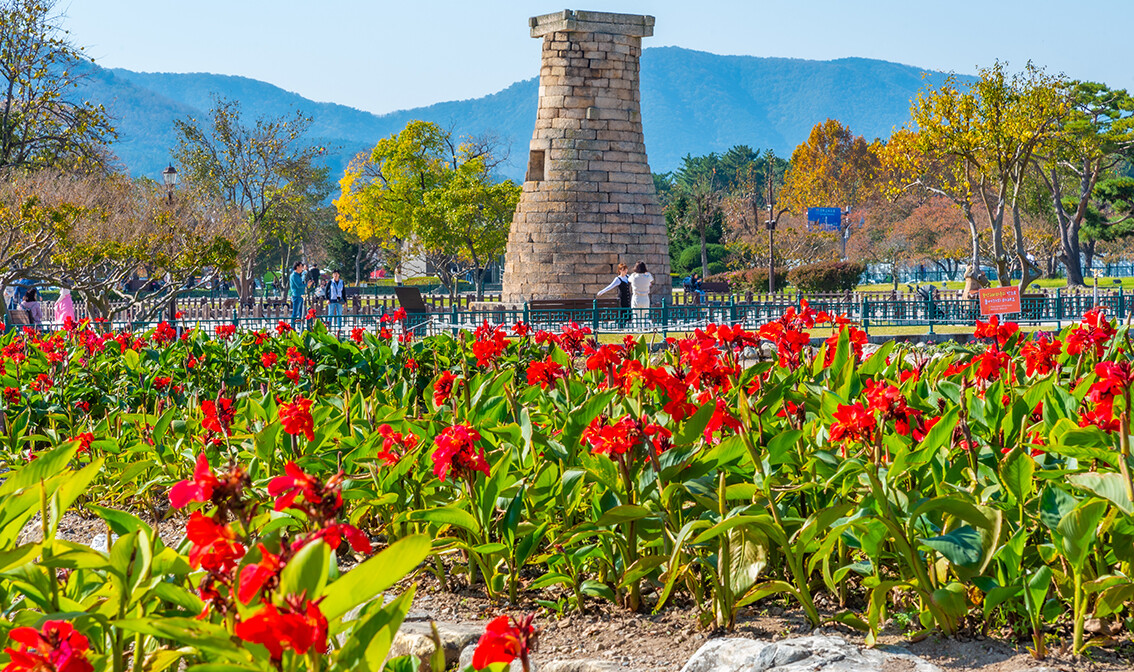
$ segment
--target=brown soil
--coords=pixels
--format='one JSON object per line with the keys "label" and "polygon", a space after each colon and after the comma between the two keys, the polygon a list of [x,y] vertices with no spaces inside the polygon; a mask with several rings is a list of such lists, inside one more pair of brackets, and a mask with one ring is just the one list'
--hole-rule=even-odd
{"label": "brown soil", "polygon": [[[644,672],[678,671],[700,647],[712,638],[728,636],[776,640],[808,634],[838,635],[852,643],[862,643],[863,634],[840,624],[810,630],[800,609],[786,609],[769,600],[741,610],[734,634],[702,628],[693,609],[672,603],[659,614],[634,614],[604,601],[589,601],[586,614],[567,613],[561,619],[524,597],[518,609],[488,601],[480,590],[442,591],[432,574],[418,577],[419,586],[410,618],[462,624],[482,623],[501,614],[537,613],[537,624],[541,629],[535,662],[577,659],[602,659],[614,661],[627,668]],[[1068,654],[1050,650],[1046,661],[1037,661],[1027,652],[1026,643],[979,635],[960,635],[952,639],[933,634],[919,641],[912,641],[891,621],[881,639],[881,647],[896,647],[923,658],[949,672],[1020,672],[1036,668],[1074,672],[1127,672],[1134,669],[1134,643],[1127,634],[1109,646],[1090,649],[1089,655],[1078,661]]]}
{"label": "brown soil", "polygon": [[[839,634],[850,642],[862,642],[862,634],[839,624],[810,631],[801,610],[786,609],[771,599],[740,610],[734,634],[701,628],[695,611],[688,605],[672,602],[659,614],[635,614],[602,600],[590,600],[586,605],[587,613],[570,612],[559,618],[534,602],[534,595],[524,595],[518,608],[488,601],[481,589],[442,590],[433,574],[421,573],[415,579],[419,586],[409,619],[480,625],[499,615],[535,612],[541,631],[535,661],[586,659],[608,659],[626,668],[643,672],[678,671],[709,638],[728,636],[775,640],[807,634]],[[1134,669],[1134,644],[1128,632],[1121,635],[1110,645],[1090,649],[1080,661],[1053,646],[1046,661],[1035,661],[1025,649],[1028,642],[970,633],[952,639],[933,634],[919,641],[911,641],[892,620],[881,638],[882,646],[895,646],[922,657],[949,672],[1021,672],[1038,667],[1069,672],[1127,672]],[[103,520],[70,510],[60,522],[58,538],[85,543],[108,531]],[[184,519],[163,520],[158,530],[165,544],[174,546],[184,537]],[[42,536],[38,513],[20,534],[19,543],[38,541]]]}
{"label": "brown soil", "polygon": [[[101,519],[85,511],[81,512],[72,510],[65,513],[60,522],[56,535],[57,539],[91,545],[95,537],[101,534],[104,541],[109,530],[106,523]],[[168,546],[176,546],[185,535],[185,517],[177,516],[161,521],[158,530],[162,541]],[[40,514],[36,513],[28,522],[17,539],[17,544],[40,542],[43,538]],[[143,513],[133,512],[149,524],[154,524],[151,516]],[[107,551],[104,546],[95,550]]]}

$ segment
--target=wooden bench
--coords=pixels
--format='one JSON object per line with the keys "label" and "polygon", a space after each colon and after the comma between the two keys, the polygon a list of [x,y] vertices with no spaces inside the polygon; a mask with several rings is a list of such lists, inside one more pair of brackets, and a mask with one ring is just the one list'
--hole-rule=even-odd
{"label": "wooden bench", "polygon": [[622,309],[618,298],[601,298],[597,299],[581,298],[565,298],[563,299],[537,299],[528,302],[529,321],[533,324],[556,325],[572,322],[588,324],[597,319],[601,321],[626,320],[630,309]]}
{"label": "wooden bench", "polygon": [[603,309],[621,307],[618,298],[601,298],[595,299],[577,298],[573,299],[567,298],[565,299],[541,299],[529,301],[528,306],[530,311],[575,311],[590,310],[596,307]]}
{"label": "wooden bench", "polygon": [[728,282],[702,282],[701,284],[700,291],[707,293],[716,293],[727,294],[730,290]]}
{"label": "wooden bench", "polygon": [[28,326],[36,326],[32,320],[30,311],[19,309],[10,309],[7,313],[7,322],[9,326],[17,327]]}

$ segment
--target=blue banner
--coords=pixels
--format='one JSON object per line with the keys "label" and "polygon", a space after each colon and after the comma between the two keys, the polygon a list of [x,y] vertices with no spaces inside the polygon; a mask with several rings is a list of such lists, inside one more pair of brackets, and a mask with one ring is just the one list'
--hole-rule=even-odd
{"label": "blue banner", "polygon": [[841,225],[842,209],[835,207],[814,207],[807,210],[807,218],[810,229],[822,231],[840,231]]}

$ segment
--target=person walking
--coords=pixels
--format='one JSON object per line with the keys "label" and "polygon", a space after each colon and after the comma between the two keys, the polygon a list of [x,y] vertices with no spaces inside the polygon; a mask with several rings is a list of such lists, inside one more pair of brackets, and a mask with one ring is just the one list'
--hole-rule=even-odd
{"label": "person walking", "polygon": [[596,293],[596,297],[600,297],[613,289],[617,289],[620,304],[619,317],[618,321],[620,326],[624,326],[629,320],[629,310],[631,306],[631,296],[632,292],[628,274],[628,266],[624,263],[619,263],[617,269],[617,275],[608,286]]}
{"label": "person walking", "polygon": [[19,305],[20,309],[28,311],[32,322],[37,327],[42,325],[43,321],[43,314],[38,292],[37,288],[33,287],[28,289],[23,299]]}
{"label": "person walking", "polygon": [[648,318],[648,310],[650,306],[650,292],[654,279],[648,271],[644,261],[638,261],[633,271],[628,278],[632,290],[631,307],[637,311],[642,311],[639,316]]}
{"label": "person walking", "polygon": [[342,330],[343,317],[344,289],[344,284],[339,270],[334,270],[331,277],[326,286],[326,297],[328,301],[328,306],[329,326],[338,333]]}
{"label": "person walking", "polygon": [[55,304],[54,311],[54,319],[61,327],[66,327],[68,317],[73,323],[76,317],[71,290],[66,288],[60,288],[60,295]]}
{"label": "person walking", "polygon": [[292,312],[291,321],[293,329],[298,330],[300,321],[304,316],[304,296],[307,288],[310,284],[307,280],[306,265],[302,262],[296,262],[289,277],[289,287],[292,305]]}

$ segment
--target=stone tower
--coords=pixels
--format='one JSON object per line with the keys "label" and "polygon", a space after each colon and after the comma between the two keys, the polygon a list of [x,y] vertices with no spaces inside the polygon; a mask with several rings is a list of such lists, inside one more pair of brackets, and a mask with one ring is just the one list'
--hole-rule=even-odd
{"label": "stone tower", "polygon": [[641,259],[655,277],[650,305],[657,306],[670,295],[669,254],[665,221],[657,199],[644,146],[640,112],[639,72],[642,38],[653,35],[654,17],[647,16],[566,10],[529,19],[532,37],[543,38],[538,110],[523,190],[509,234],[503,283],[503,301],[514,302],[545,298],[592,297],[612,280],[619,261],[632,267]]}

